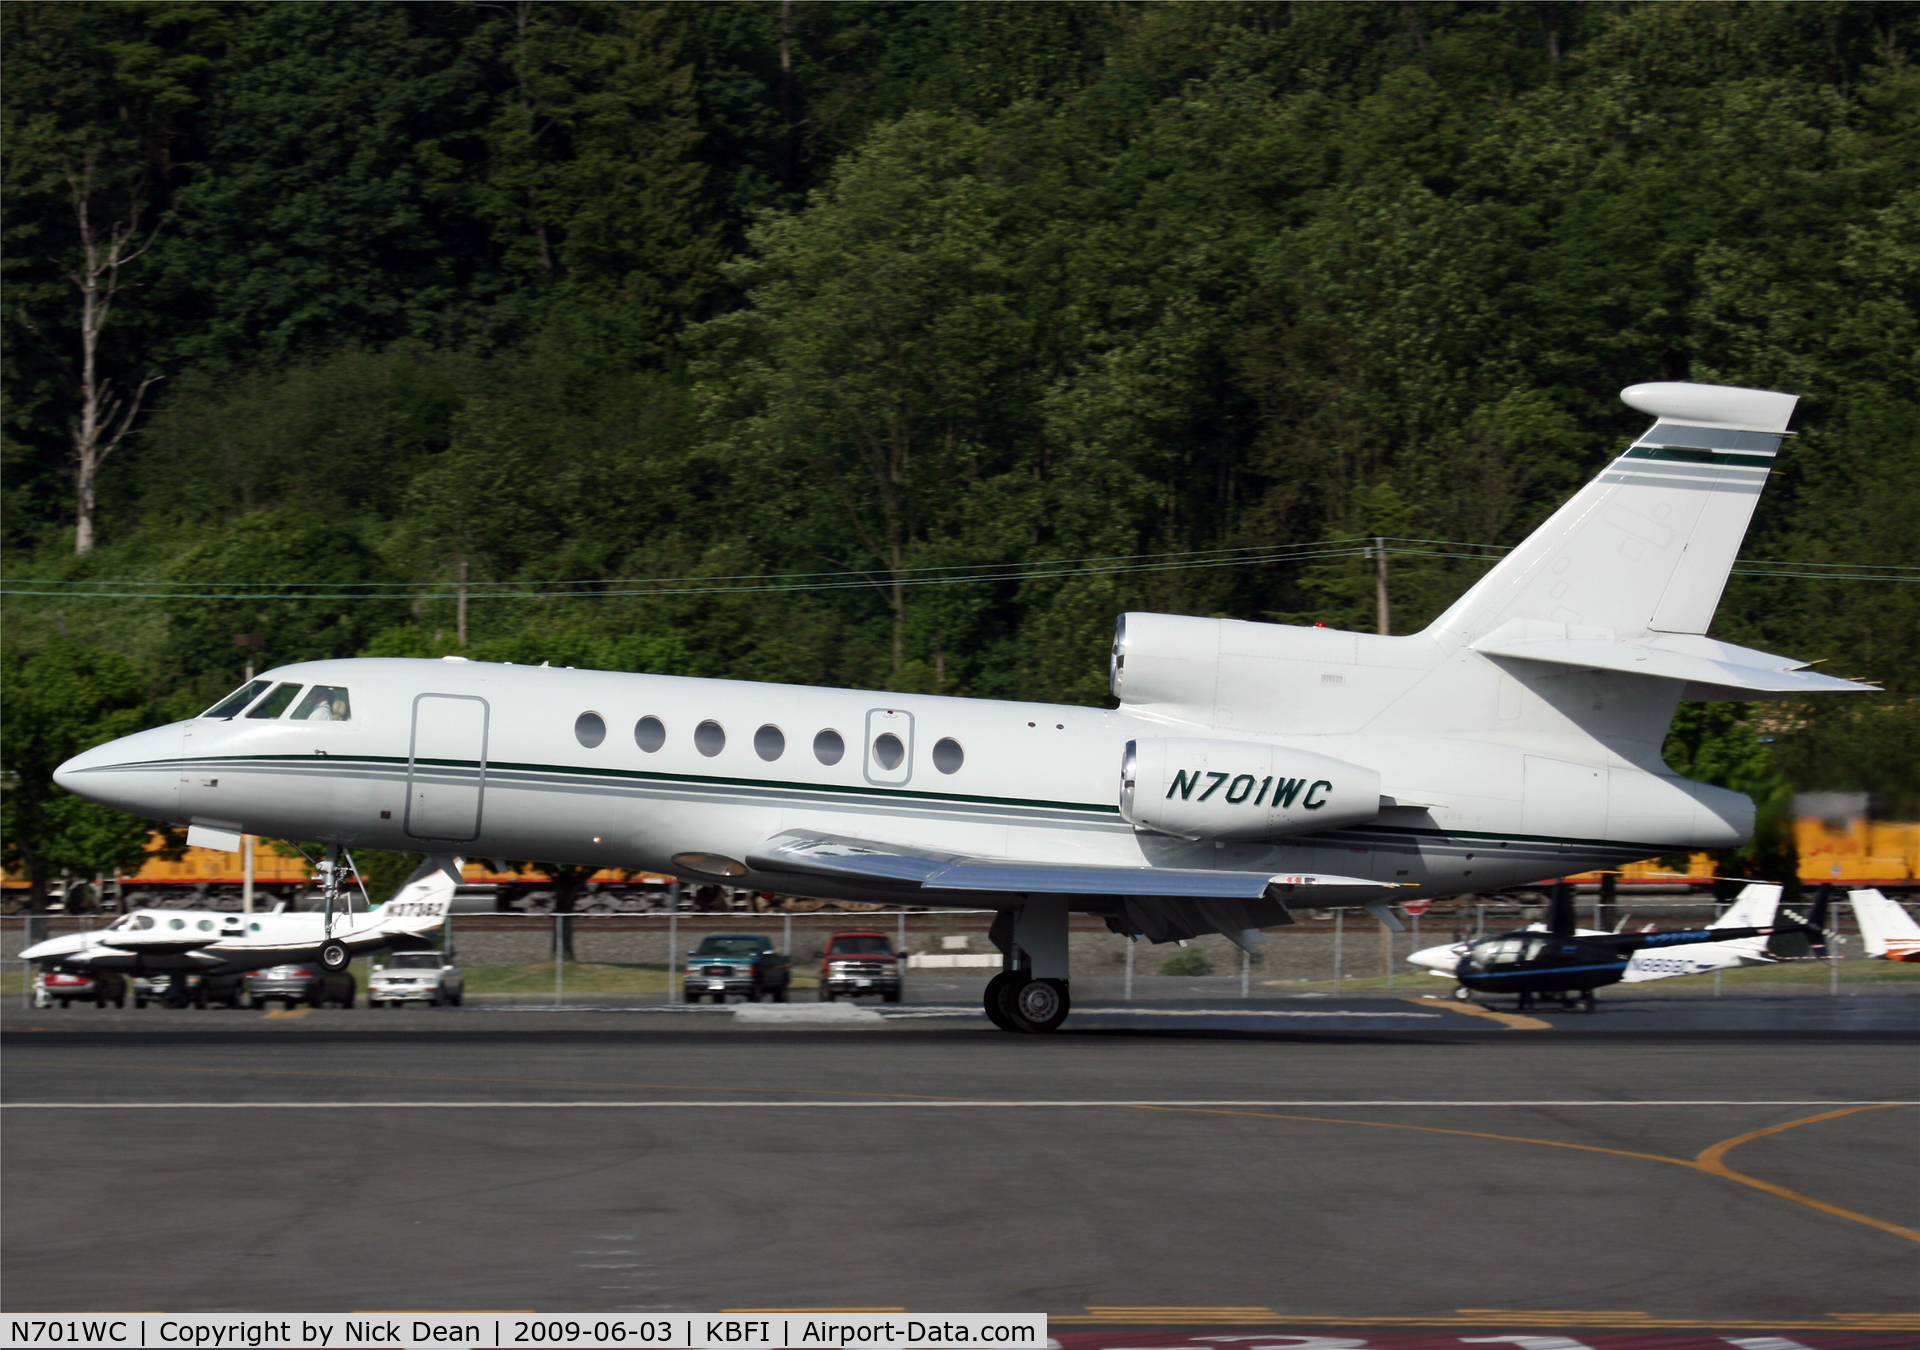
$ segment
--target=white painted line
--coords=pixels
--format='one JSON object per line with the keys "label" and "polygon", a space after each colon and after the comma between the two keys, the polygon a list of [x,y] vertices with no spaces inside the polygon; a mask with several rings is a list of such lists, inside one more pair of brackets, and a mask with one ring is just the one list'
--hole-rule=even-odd
{"label": "white painted line", "polygon": [[809,1100],[771,1101],[641,1099],[637,1100],[564,1100],[210,1101],[81,1102],[0,1102],[5,1110],[251,1110],[321,1109],[332,1110],[432,1109],[1037,1109],[1159,1108],[1164,1109],[1238,1108],[1341,1109],[1366,1108],[1481,1108],[1868,1107],[1920,1105],[1920,1101],[1894,1100],[1431,1100],[1383,1099],[1361,1100],[1171,1100],[1167,1099],[1015,1100]]}

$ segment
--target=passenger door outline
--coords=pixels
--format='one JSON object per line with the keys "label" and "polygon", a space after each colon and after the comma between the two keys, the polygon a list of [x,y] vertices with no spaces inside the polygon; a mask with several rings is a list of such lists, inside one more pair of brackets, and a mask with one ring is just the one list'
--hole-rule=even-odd
{"label": "passenger door outline", "polygon": [[[409,837],[454,842],[470,841],[479,837],[482,819],[490,726],[490,706],[479,696],[426,693],[415,696],[413,707],[408,763],[407,798],[404,827]],[[471,732],[471,723],[461,727],[451,719],[463,711],[437,705],[478,704],[478,746],[463,737]],[[423,711],[427,716],[427,750],[456,752],[422,754]],[[456,760],[460,767],[430,764],[422,772],[421,758],[431,761]],[[470,762],[476,766],[470,783],[464,766]],[[474,750],[473,761],[458,751]]]}

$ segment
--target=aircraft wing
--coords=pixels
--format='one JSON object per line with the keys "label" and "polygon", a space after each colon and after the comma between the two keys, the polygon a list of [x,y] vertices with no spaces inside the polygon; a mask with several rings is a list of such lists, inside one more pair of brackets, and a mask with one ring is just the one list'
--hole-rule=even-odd
{"label": "aircraft wing", "polygon": [[1083,864],[973,857],[820,834],[789,832],[771,838],[748,862],[751,867],[888,883],[911,882],[928,891],[975,891],[1074,896],[1215,899],[1257,899],[1306,887],[1359,888],[1371,895],[1395,883],[1320,874],[1285,874]]}

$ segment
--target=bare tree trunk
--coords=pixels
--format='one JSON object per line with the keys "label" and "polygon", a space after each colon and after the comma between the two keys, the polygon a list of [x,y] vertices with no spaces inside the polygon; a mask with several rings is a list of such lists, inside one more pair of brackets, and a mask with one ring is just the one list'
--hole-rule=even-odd
{"label": "bare tree trunk", "polygon": [[154,232],[141,236],[142,201],[135,194],[124,218],[102,229],[93,220],[92,203],[96,163],[90,151],[77,171],[69,169],[68,179],[81,246],[81,262],[68,276],[81,294],[81,407],[70,427],[76,482],[76,554],[87,554],[94,548],[98,477],[102,464],[116,451],[139,412],[146,395],[159,376],[146,375],[129,399],[100,370],[100,338],[112,312],[120,282],[120,269],[142,255],[153,242]]}
{"label": "bare tree trunk", "polygon": [[467,645],[468,637],[468,560],[463,554],[458,560],[458,580],[456,614],[456,632],[458,643],[463,647]]}

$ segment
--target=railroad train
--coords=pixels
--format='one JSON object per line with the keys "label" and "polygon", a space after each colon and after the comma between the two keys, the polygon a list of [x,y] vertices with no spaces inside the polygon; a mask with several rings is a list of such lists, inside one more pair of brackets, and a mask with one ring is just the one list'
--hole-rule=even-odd
{"label": "railroad train", "polygon": [[[1920,824],[1872,820],[1865,794],[1806,794],[1797,798],[1793,828],[1802,882],[1876,887],[1887,893],[1920,892]],[[190,847],[177,862],[152,856],[132,875],[90,879],[88,890],[95,908],[240,908],[242,891],[241,855]],[[752,892],[707,884],[675,891],[672,876],[607,869],[592,874],[576,901],[577,913],[618,913],[665,909],[671,904],[705,911],[764,908]],[[534,866],[522,871],[496,868],[490,860],[471,860],[464,866],[459,908],[468,911],[544,910],[551,907],[553,880]],[[262,845],[255,850],[255,908],[300,907],[308,899],[309,869],[306,859]],[[1614,875],[1621,893],[1708,891],[1716,877],[1712,854],[1691,854],[1684,872],[1653,860],[1627,864]],[[17,912],[26,906],[26,880],[9,873],[3,881],[5,912]],[[1597,871],[1564,878],[1577,884],[1597,886],[1603,878]],[[67,888],[56,882],[50,892],[61,909]]]}

